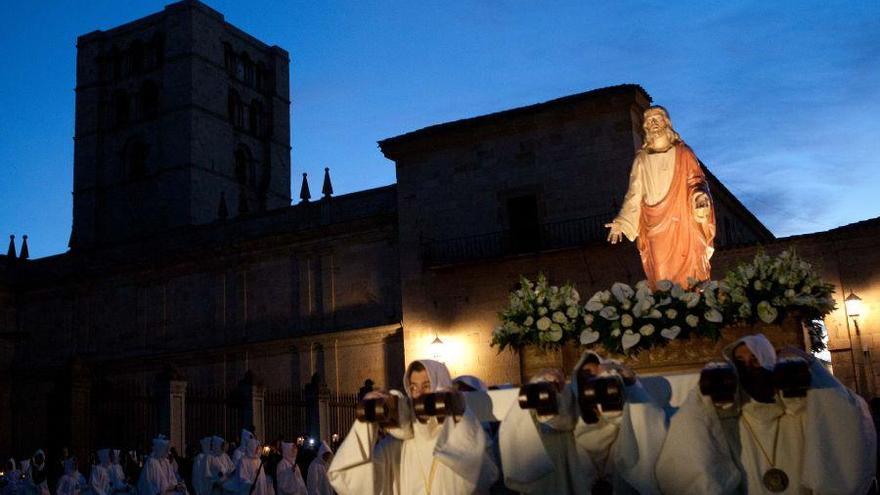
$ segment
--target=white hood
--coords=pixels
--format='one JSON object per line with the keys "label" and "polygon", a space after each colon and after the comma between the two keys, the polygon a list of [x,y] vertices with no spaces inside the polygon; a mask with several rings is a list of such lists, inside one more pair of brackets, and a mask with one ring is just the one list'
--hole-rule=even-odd
{"label": "white hood", "polygon": [[225,441],[222,437],[214,436],[211,440],[211,448],[212,454],[218,456],[224,453],[223,448]]}
{"label": "white hood", "polygon": [[[422,359],[413,362],[418,362],[422,364],[427,372],[431,385],[431,392],[435,392],[442,389],[450,389],[452,385],[451,377],[445,364],[432,360]],[[404,384],[407,394],[411,399],[409,374],[409,370],[413,363],[411,363],[406,372],[404,378]]]}
{"label": "white hood", "polygon": [[200,440],[201,453],[207,455],[211,454],[212,446],[212,437],[205,437]]}
{"label": "white hood", "polygon": [[462,375],[455,378],[452,382],[459,382],[463,383],[472,388],[476,391],[482,391],[484,392],[488,390],[488,388],[484,382],[476,376],[470,375]]}
{"label": "white hood", "polygon": [[281,443],[282,457],[292,463],[294,463],[296,458],[296,445],[293,443],[283,442]]}
{"label": "white hood", "polygon": [[762,334],[746,335],[724,348],[723,353],[724,356],[732,365],[734,360],[733,353],[736,347],[744,343],[755,356],[762,367],[771,371],[774,369],[777,359],[775,350],[771,342]]}
{"label": "white hood", "polygon": [[97,452],[98,465],[108,466],[110,462],[110,449],[99,449]]}
{"label": "white hood", "polygon": [[170,444],[168,439],[162,435],[154,438],[152,443],[153,449],[151,454],[154,458],[159,459],[167,457],[169,452]]}

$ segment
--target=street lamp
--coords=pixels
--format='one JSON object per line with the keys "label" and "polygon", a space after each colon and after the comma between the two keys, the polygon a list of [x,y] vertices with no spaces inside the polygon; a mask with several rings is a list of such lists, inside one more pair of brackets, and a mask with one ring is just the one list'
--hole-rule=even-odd
{"label": "street lamp", "polygon": [[439,336],[435,331],[435,339],[431,343],[429,347],[431,357],[435,360],[442,362],[443,360],[443,351],[444,345],[443,341],[439,337]]}
{"label": "street lamp", "polygon": [[862,299],[856,295],[851,291],[849,295],[845,299],[846,313],[847,311],[848,316],[852,318],[856,321],[857,317],[861,315],[862,309]]}

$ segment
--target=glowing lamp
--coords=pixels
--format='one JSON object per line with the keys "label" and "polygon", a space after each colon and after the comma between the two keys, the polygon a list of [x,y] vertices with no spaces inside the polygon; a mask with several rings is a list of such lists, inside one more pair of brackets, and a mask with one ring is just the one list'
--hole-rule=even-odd
{"label": "glowing lamp", "polygon": [[443,352],[444,344],[442,340],[435,333],[435,339],[430,343],[429,350],[430,354],[433,359],[439,361],[443,361]]}
{"label": "glowing lamp", "polygon": [[862,302],[861,298],[856,295],[852,292],[845,298],[845,303],[846,311],[849,317],[854,318],[859,317],[862,312]]}

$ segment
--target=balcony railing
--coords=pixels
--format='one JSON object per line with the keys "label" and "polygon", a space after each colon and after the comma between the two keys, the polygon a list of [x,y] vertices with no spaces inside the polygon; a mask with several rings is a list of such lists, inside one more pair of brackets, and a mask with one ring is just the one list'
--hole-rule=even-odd
{"label": "balcony railing", "polygon": [[601,242],[607,237],[607,229],[603,226],[614,218],[614,213],[604,213],[597,215],[537,225],[530,229],[506,230],[490,233],[450,239],[424,242],[422,246],[423,258],[427,267],[434,267],[548,251],[582,246]]}

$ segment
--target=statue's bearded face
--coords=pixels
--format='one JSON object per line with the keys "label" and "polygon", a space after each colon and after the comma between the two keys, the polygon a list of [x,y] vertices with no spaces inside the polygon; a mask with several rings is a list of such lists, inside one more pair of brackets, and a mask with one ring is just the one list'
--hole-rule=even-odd
{"label": "statue's bearded face", "polygon": [[656,108],[651,108],[644,113],[643,120],[643,127],[647,141],[652,142],[658,137],[663,135],[671,129],[671,124],[667,115],[662,109]]}

